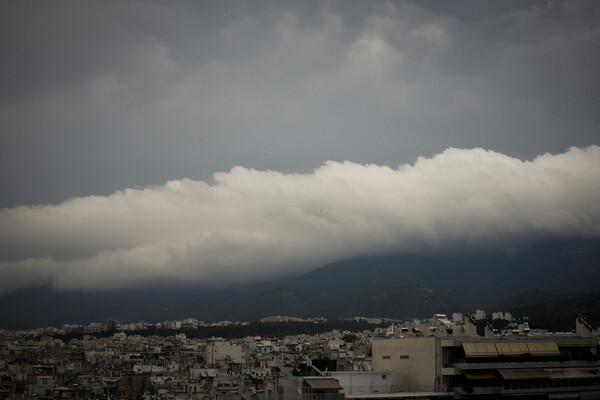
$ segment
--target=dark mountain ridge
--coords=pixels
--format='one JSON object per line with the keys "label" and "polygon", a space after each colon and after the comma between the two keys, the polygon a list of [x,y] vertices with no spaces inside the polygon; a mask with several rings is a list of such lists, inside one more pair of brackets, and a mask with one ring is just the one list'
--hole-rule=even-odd
{"label": "dark mountain ridge", "polygon": [[521,305],[531,304],[527,294],[514,298],[512,303],[501,302],[534,288],[542,292],[528,295],[538,301],[554,300],[539,293],[551,293],[560,296],[584,294],[598,290],[600,279],[600,239],[550,239],[515,254],[426,255],[408,254],[356,258],[332,263],[297,277],[233,286],[223,289],[181,287],[138,289],[104,292],[56,292],[47,286],[20,290],[0,297],[0,329],[28,329],[45,326],[59,326],[66,323],[86,323],[114,318],[126,322],[142,320],[152,322],[193,317],[206,321],[229,320],[250,321],[273,315],[338,317],[353,316],[402,318],[426,318],[434,312],[467,312],[493,305],[503,311]]}
{"label": "dark mountain ridge", "polygon": [[600,326],[600,292],[597,292],[589,294],[538,304],[517,307],[510,310],[514,317],[529,317],[531,327],[538,327],[554,331],[571,331],[574,327],[574,322],[578,314],[583,314],[592,327],[596,328]]}

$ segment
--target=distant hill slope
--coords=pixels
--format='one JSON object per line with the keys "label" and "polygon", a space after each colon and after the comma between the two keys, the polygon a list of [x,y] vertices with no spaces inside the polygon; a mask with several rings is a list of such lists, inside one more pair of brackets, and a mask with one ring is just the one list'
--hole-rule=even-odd
{"label": "distant hill slope", "polygon": [[109,318],[114,318],[121,321],[134,322],[141,320],[156,321],[184,317],[178,313],[181,304],[191,297],[202,293],[202,296],[211,296],[216,293],[214,289],[206,288],[185,289],[181,288],[159,288],[88,292],[56,291],[48,286],[42,286],[16,291],[0,297],[0,329],[29,329],[50,326],[61,326],[66,323],[73,324],[87,324],[94,321],[105,322]]}
{"label": "distant hill slope", "polygon": [[531,327],[540,327],[553,331],[570,331],[575,328],[575,320],[578,314],[583,314],[594,329],[600,327],[600,292],[597,292],[589,294],[546,303],[519,307],[510,310],[514,316],[518,317],[529,316]]}
{"label": "distant hill slope", "polygon": [[[294,287],[288,287],[258,295],[230,307],[222,312],[223,318],[229,320],[255,321],[268,316],[279,315],[302,317],[319,316],[329,318],[352,317],[357,316],[399,318],[419,318],[428,317],[437,312],[449,312],[457,309],[455,305],[444,299],[429,288],[420,285],[409,284],[395,287],[378,288],[367,295],[361,290],[352,293],[348,293],[342,298],[347,302],[343,303],[338,301],[329,303],[322,299],[327,296],[310,299],[311,293],[301,292],[302,288]],[[202,316],[201,312],[197,314],[198,318]],[[316,303],[320,298],[321,304]]]}
{"label": "distant hill slope", "polygon": [[570,297],[565,294],[558,294],[537,288],[533,288],[508,298],[500,302],[488,307],[488,311],[506,311],[521,307],[545,303],[561,300]]}
{"label": "distant hill slope", "polygon": [[327,309],[339,307],[351,301],[399,286],[411,284],[416,285],[422,284],[433,289],[441,295],[455,298],[457,303],[467,302],[473,299],[477,301],[487,299],[489,294],[482,291],[478,287],[489,287],[493,281],[492,274],[484,273],[501,267],[501,262],[506,256],[483,254],[464,256],[400,254],[390,256],[364,257],[332,263],[295,279],[293,286],[313,300],[316,309]]}
{"label": "distant hill slope", "polygon": [[433,291],[433,290],[422,285],[408,284],[376,292],[369,296],[363,297],[345,304],[339,307],[329,310],[327,315],[333,317],[371,316],[372,317],[382,316],[397,319],[409,319],[430,317],[435,313],[448,313],[458,310],[458,306],[443,298]]}
{"label": "distant hill slope", "polygon": [[261,294],[240,303],[234,304],[227,309],[223,310],[222,315],[226,320],[239,321],[256,321],[268,316],[280,315],[301,317],[303,318],[312,316],[314,314],[307,301],[302,294],[298,293],[296,289],[288,287]]}
{"label": "distant hill slope", "polygon": [[534,287],[557,293],[584,293],[598,290],[598,282],[600,282],[600,239],[553,239],[540,242],[515,257],[514,262],[507,266],[506,271],[512,274],[515,281],[525,281],[527,285],[520,285],[524,290]]}
{"label": "distant hill slope", "polygon": [[[300,276],[272,281],[233,286],[219,290],[208,288],[158,288],[87,293],[75,292],[55,292],[47,287],[25,289],[0,297],[0,328],[14,329],[97,321],[104,321],[109,317],[124,321],[158,321],[192,316],[205,321],[230,320],[250,321],[272,315],[337,317],[342,316],[399,317],[423,317],[439,311],[468,312],[494,304],[504,311],[525,304],[558,299],[568,294],[583,294],[597,291],[600,280],[600,239],[553,239],[541,242],[516,254],[426,255],[409,254],[363,257],[332,263]],[[540,291],[525,292],[534,288]]]}
{"label": "distant hill slope", "polygon": [[585,293],[597,290],[600,279],[600,239],[552,239],[541,242],[514,255],[488,253],[464,255],[450,255],[444,254],[424,255],[406,254],[376,257],[364,257],[332,263],[295,279],[293,286],[320,304],[336,307],[346,303],[350,297],[362,297],[376,291],[407,284],[422,284],[433,289],[437,293],[469,308],[488,306],[533,288],[537,288],[557,294]]}

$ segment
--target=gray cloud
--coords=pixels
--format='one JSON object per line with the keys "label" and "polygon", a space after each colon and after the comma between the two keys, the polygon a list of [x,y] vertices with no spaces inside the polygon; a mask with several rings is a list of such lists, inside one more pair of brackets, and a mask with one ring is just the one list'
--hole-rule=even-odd
{"label": "gray cloud", "polygon": [[141,188],[184,177],[209,181],[212,174],[241,164],[250,168],[307,173],[327,159],[395,165],[438,153],[449,147],[485,147],[522,159],[532,159],[538,153],[563,151],[570,146],[598,144],[600,71],[600,3],[592,1],[565,2],[551,1],[474,3],[406,2],[180,2],[173,4],[134,2],[3,2],[0,6],[0,46],[3,56],[0,90],[0,206],[11,207],[20,204],[57,203],[73,196],[105,195],[126,187]]}
{"label": "gray cloud", "polygon": [[300,174],[236,167],[229,171],[215,174],[212,183],[187,179],[173,180],[164,185],[120,191],[108,196],[90,196],[74,198],[57,205],[23,206],[0,210],[0,247],[3,251],[0,266],[0,294],[22,287],[51,283],[55,288],[90,290],[141,286],[160,283],[210,284],[252,280],[292,273],[345,257],[408,251],[446,251],[469,252],[484,249],[507,251],[527,241],[556,236],[598,236],[600,230],[600,146],[573,148],[562,154],[544,154],[531,161],[524,161],[499,153],[478,148],[467,150],[451,148],[430,158],[419,158],[413,165],[404,164],[395,169],[382,165],[328,161],[311,173]]}

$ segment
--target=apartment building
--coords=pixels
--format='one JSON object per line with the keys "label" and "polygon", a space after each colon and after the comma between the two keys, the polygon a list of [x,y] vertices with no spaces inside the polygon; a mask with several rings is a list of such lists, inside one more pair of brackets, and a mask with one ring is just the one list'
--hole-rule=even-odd
{"label": "apartment building", "polygon": [[432,324],[429,336],[419,335],[388,339],[373,339],[373,370],[391,372],[392,392],[433,392],[455,398],[486,398],[521,397],[546,399],[561,398],[600,398],[600,371],[599,342],[581,316],[577,321],[577,332],[572,334],[520,335],[499,335],[488,332],[485,336],[473,335],[474,319],[466,319],[464,326],[455,326],[451,329],[443,324]]}

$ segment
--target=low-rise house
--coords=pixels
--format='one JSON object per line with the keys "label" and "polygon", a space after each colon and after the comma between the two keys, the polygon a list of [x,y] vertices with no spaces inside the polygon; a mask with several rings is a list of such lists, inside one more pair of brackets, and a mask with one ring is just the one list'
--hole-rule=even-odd
{"label": "low-rise house", "polygon": [[328,373],[331,376],[337,378],[340,384],[343,388],[343,391],[346,397],[353,395],[360,394],[392,393],[392,388],[391,383],[392,381],[390,372],[377,372],[373,371],[351,372],[344,372],[337,371]]}

